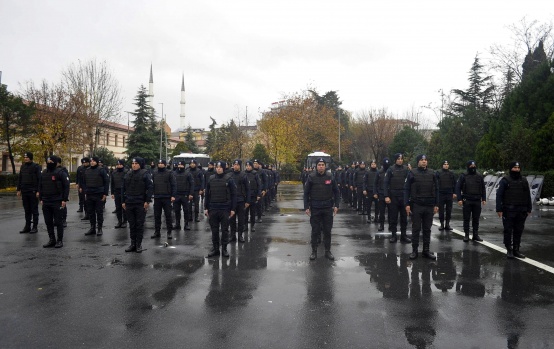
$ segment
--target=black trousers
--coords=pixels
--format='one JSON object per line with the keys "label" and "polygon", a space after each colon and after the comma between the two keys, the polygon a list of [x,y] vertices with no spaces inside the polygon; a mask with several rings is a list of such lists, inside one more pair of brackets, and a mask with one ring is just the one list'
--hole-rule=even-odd
{"label": "black trousers", "polygon": [[90,194],[86,193],[86,212],[89,216],[89,220],[92,227],[102,227],[103,223],[103,212],[105,200],[104,202],[102,199],[103,194]]}
{"label": "black trousers", "polygon": [[344,203],[350,203],[348,194],[349,193],[349,189],[347,185],[341,185],[341,195]]}
{"label": "black trousers", "polygon": [[[384,195],[380,194],[379,193],[378,203],[379,217],[378,221],[380,225],[384,225],[385,219],[385,210],[387,209],[388,205],[385,201]],[[389,214],[390,216],[390,212],[389,210]]]}
{"label": "black trousers", "polygon": [[116,216],[118,220],[118,222],[120,222],[126,219],[123,213],[122,202],[121,192],[120,190],[116,190],[115,192],[114,190],[114,197],[116,212]]}
{"label": "black trousers", "polygon": [[403,197],[394,195],[390,197],[391,202],[388,206],[389,212],[388,210],[389,218],[389,229],[392,233],[396,233],[397,231],[398,220],[398,216],[400,216],[400,229],[402,233],[405,233],[407,229],[407,216],[405,208],[404,199]]}
{"label": "black trousers", "polygon": [[144,203],[126,203],[125,215],[129,224],[131,242],[139,245],[142,243],[144,232],[144,228],[146,213],[146,211],[144,207]]}
{"label": "black trousers", "polygon": [[411,208],[412,216],[412,246],[416,248],[419,246],[419,242],[420,232],[423,232],[422,236],[423,244],[428,246],[430,243],[430,236],[434,213],[434,206],[425,206],[416,204],[412,204]]}
{"label": "black trousers", "polygon": [[59,242],[63,240],[63,222],[62,218],[63,214],[63,209],[61,205],[61,201],[47,202],[43,201],[42,209],[45,223],[47,227],[48,234],[50,238],[54,238],[54,228],[56,227]]}
{"label": "black trousers", "polygon": [[180,195],[178,194],[175,199],[173,203],[173,209],[175,213],[175,220],[176,226],[180,226],[181,216],[181,210],[183,213],[185,224],[191,217],[191,208],[189,200],[188,195]]}
{"label": "black trousers", "polygon": [[329,251],[331,247],[331,232],[333,224],[333,208],[331,207],[329,208],[310,208],[311,214],[310,218],[311,230],[311,242],[312,248],[317,248],[319,239],[323,231],[323,240],[326,251]]}
{"label": "black trousers", "polygon": [[194,203],[194,216],[196,220],[199,216],[200,208],[200,198],[199,191],[194,191],[193,198],[194,199],[189,202],[189,216],[190,214],[189,221],[193,220],[192,219],[192,206]]}
{"label": "black trousers", "polygon": [[80,208],[84,208],[85,207],[86,197],[84,192],[78,191],[79,205]]}
{"label": "black trousers", "polygon": [[170,198],[154,198],[154,214],[155,228],[155,232],[160,232],[161,226],[161,221],[162,209],[164,213],[167,231],[170,232],[172,231],[172,207]]}
{"label": "black trousers", "polygon": [[[229,243],[229,219],[230,211],[228,210],[213,209],[209,211],[209,222],[212,234],[212,242],[214,246],[220,246],[220,240],[222,245],[225,246]],[[219,231],[221,228],[221,241],[219,235]]]}
{"label": "black trousers", "polygon": [[463,226],[464,232],[469,233],[470,218],[472,222],[472,228],[474,233],[478,232],[479,226],[479,220],[481,213],[482,208],[480,200],[463,200]]}
{"label": "black trousers", "polygon": [[252,198],[251,201],[252,202],[249,207],[245,210],[245,217],[246,221],[250,223],[253,228],[254,226],[257,213],[257,209],[258,203],[256,202],[256,198]]}
{"label": "black trousers", "polygon": [[367,205],[368,198],[363,194],[363,190],[359,188],[356,190],[357,194],[357,211],[363,212],[367,212],[369,210],[367,209],[368,203]]}
{"label": "black trousers", "polygon": [[367,201],[367,213],[370,218],[371,214],[371,209],[373,204],[375,204],[374,207],[374,217],[377,219],[379,215],[379,211],[378,200],[373,197],[373,192],[368,192]]}
{"label": "black trousers", "polygon": [[504,238],[503,240],[505,245],[508,245],[519,246],[521,242],[521,239],[528,214],[524,211],[504,211],[502,217]]}
{"label": "black trousers", "polygon": [[259,201],[257,202],[256,209],[256,214],[259,219],[261,219],[262,213],[264,210],[264,197],[261,197]]}
{"label": "black trousers", "polygon": [[39,202],[36,196],[36,191],[27,191],[21,193],[22,200],[25,214],[25,219],[26,225],[30,226],[31,222],[35,225],[37,225],[39,221],[39,215],[38,206]]}
{"label": "black trousers", "polygon": [[236,232],[243,233],[245,230],[246,213],[245,202],[243,201],[241,202],[237,202],[237,204],[234,210],[235,211],[235,215],[234,216],[230,218],[230,230],[231,234],[235,234]]}
{"label": "black trousers", "polygon": [[439,200],[439,219],[442,224],[446,219],[447,222],[451,220],[451,215],[453,204],[453,194],[451,193],[440,193]]}

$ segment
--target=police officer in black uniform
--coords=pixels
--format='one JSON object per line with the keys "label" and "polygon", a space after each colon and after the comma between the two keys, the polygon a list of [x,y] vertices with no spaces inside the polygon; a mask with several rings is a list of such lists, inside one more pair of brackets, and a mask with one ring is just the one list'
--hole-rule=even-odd
{"label": "police officer in black uniform", "polygon": [[433,171],[427,168],[427,157],[424,153],[416,157],[417,164],[417,168],[410,171],[406,179],[405,185],[404,196],[405,208],[407,215],[412,214],[412,246],[413,250],[409,257],[411,259],[416,259],[418,255],[419,238],[421,230],[423,233],[423,257],[435,260],[437,256],[430,251],[430,236],[433,217],[438,211],[439,188],[437,179]]}
{"label": "police officer in black uniform", "polygon": [[155,231],[151,238],[160,238],[162,209],[164,211],[167,231],[167,239],[172,240],[172,204],[175,200],[176,194],[176,183],[174,173],[166,168],[166,160],[160,159],[158,162],[158,170],[152,173],[154,202],[154,209]]}
{"label": "police officer in black uniform", "polygon": [[385,202],[389,208],[389,230],[391,231],[392,235],[389,242],[393,243],[397,243],[397,232],[398,216],[400,216],[400,224],[401,236],[400,241],[403,243],[409,243],[412,241],[406,236],[407,224],[406,204],[404,200],[404,185],[409,171],[403,163],[403,154],[399,153],[396,153],[393,158],[396,163],[389,168],[385,174],[384,185],[384,190]]}
{"label": "police officer in black uniform", "polygon": [[144,232],[144,226],[146,214],[152,197],[153,185],[150,173],[147,169],[144,169],[145,164],[145,160],[139,157],[132,159],[130,172],[129,170],[124,179],[121,191],[122,199],[122,207],[125,211],[129,225],[131,244],[124,252],[135,252],[139,253],[143,251],[142,243]]}
{"label": "police officer in black uniform", "polygon": [[515,257],[522,258],[526,258],[520,251],[521,239],[527,217],[532,213],[532,204],[529,184],[526,178],[521,175],[521,166],[518,161],[514,161],[509,164],[509,174],[503,177],[500,181],[496,196],[496,211],[498,215],[502,219],[504,230],[504,244],[507,250],[507,257],[511,259]]}
{"label": "police officer in black uniform", "polygon": [[456,193],[458,200],[458,205],[463,207],[463,226],[465,235],[463,241],[465,242],[469,242],[469,227],[470,217],[472,220],[472,226],[473,232],[472,241],[484,241],[478,236],[479,223],[482,207],[481,205],[486,205],[486,191],[483,176],[477,172],[476,164],[474,160],[469,160],[467,163],[467,174],[461,174],[456,185]]}
{"label": "police officer in black uniform", "polygon": [[246,161],[245,172],[247,176],[249,182],[250,190],[249,206],[246,208],[245,213],[246,221],[250,223],[250,228],[251,232],[255,232],[255,228],[257,209],[258,202],[261,198],[261,184],[259,176],[256,170],[254,170],[254,165],[252,161]]}
{"label": "police officer in black uniform", "polygon": [[118,229],[121,228],[126,228],[127,219],[123,212],[122,203],[122,198],[121,191],[123,184],[124,179],[127,172],[125,168],[125,162],[122,158],[117,161],[116,169],[112,173],[110,177],[111,187],[111,196],[115,201],[116,212],[116,216],[118,221],[114,228]]}
{"label": "police officer in black uniform", "polygon": [[307,215],[310,216],[312,253],[309,260],[315,260],[317,257],[317,251],[318,241],[323,231],[323,237],[325,249],[325,257],[330,260],[334,260],[334,256],[331,252],[331,231],[333,224],[334,215],[338,212],[340,197],[339,189],[333,176],[326,171],[326,164],[325,159],[321,158],[317,160],[316,170],[307,179],[304,189],[304,208]]}
{"label": "police officer in black uniform", "polygon": [[253,159],[254,168],[257,172],[260,180],[261,188],[261,197],[258,201],[256,206],[257,220],[258,224],[262,222],[262,216],[265,209],[264,205],[265,203],[264,198],[267,193],[268,185],[268,181],[267,174],[263,170],[263,163],[257,159]]}
{"label": "police officer in black uniform", "polygon": [[[19,233],[38,233],[38,227],[39,217],[37,193],[41,174],[41,166],[33,162],[33,155],[30,151],[24,154],[24,162],[20,169],[17,188],[17,196],[22,198],[25,215],[25,226]],[[31,222],[33,223],[31,229]]]}
{"label": "police officer in black uniform", "polygon": [[374,196],[375,192],[374,188],[375,178],[378,172],[376,160],[372,160],[370,164],[370,168],[366,173],[364,180],[363,189],[363,193],[366,197],[368,218],[367,223],[372,223],[371,214],[371,209],[373,204],[375,203],[373,223],[378,221],[378,200],[376,200]]}
{"label": "police officer in black uniform", "polygon": [[353,182],[354,186],[354,190],[356,194],[357,206],[356,204],[358,214],[363,215],[367,213],[367,197],[363,192],[364,180],[367,173],[365,161],[361,161],[358,168],[354,173]]}
{"label": "police officer in black uniform", "polygon": [[173,206],[175,214],[175,220],[176,222],[173,229],[179,231],[181,228],[180,221],[181,223],[181,211],[183,211],[184,223],[184,230],[190,230],[189,221],[189,217],[191,217],[191,213],[190,211],[191,207],[190,203],[194,198],[194,194],[195,182],[191,172],[185,169],[185,161],[178,161],[176,165],[176,171],[174,171],[176,183],[176,197]]}
{"label": "police officer in black uniform", "polygon": [[85,192],[86,196],[86,212],[88,213],[90,220],[90,228],[85,235],[97,235],[99,236],[103,234],[103,214],[104,204],[109,193],[109,179],[105,169],[98,164],[99,158],[95,156],[91,157],[90,167],[84,172],[82,187],[78,190]]}
{"label": "police officer in black uniform", "polygon": [[379,225],[378,230],[380,232],[384,231],[385,211],[388,206],[385,200],[384,190],[385,182],[385,175],[387,171],[390,166],[390,161],[388,157],[384,157],[382,161],[382,168],[380,169],[375,177],[374,188],[374,198],[378,200],[379,215],[378,220]]}
{"label": "police officer in black uniform", "polygon": [[[63,237],[64,233],[63,218],[63,210],[66,206],[69,194],[69,179],[66,173],[56,165],[62,160],[58,157],[53,155],[47,158],[46,165],[46,169],[42,172],[38,189],[39,195],[39,199],[42,204],[43,214],[49,238],[49,242],[42,247],[47,248],[53,247],[58,248],[63,247]],[[57,229],[57,241],[54,231],[55,226]]]}
{"label": "police officer in black uniform", "polygon": [[[200,196],[204,195],[205,185],[205,176],[203,171],[199,168],[196,160],[192,159],[190,162],[188,170],[193,177],[194,181],[194,196],[190,203],[189,213],[192,214],[192,204],[194,204],[194,216],[195,222],[199,222],[199,215],[200,205],[199,207],[200,200]],[[189,216],[189,221],[192,221],[192,216]]]}
{"label": "police officer in black uniform", "polygon": [[455,190],[456,182],[454,174],[449,170],[449,164],[447,160],[444,160],[442,166],[442,170],[437,171],[436,174],[439,184],[439,191],[440,195],[439,202],[439,214],[440,226],[439,230],[446,230],[451,231],[450,223],[453,201],[456,197]]}
{"label": "police officer in black uniform", "polygon": [[247,174],[243,171],[241,171],[242,166],[242,162],[239,158],[233,161],[232,173],[231,173],[234,181],[237,187],[236,200],[236,204],[234,208],[235,214],[230,220],[230,230],[231,236],[230,241],[232,242],[237,241],[237,231],[238,233],[238,242],[244,243],[245,241],[243,235],[245,230],[246,214],[246,209],[249,207],[251,198],[250,191],[250,185]]}
{"label": "police officer in black uniform", "polygon": [[[79,209],[76,211],[80,213],[84,211],[85,203],[85,193],[80,191],[79,191],[82,181],[84,175],[84,171],[90,166],[90,159],[87,157],[85,157],[81,159],[81,165],[77,168],[76,175],[76,181],[79,200]],[[82,220],[89,220],[88,216],[87,218]]]}
{"label": "police officer in black uniform", "polygon": [[[226,247],[229,242],[229,219],[235,215],[234,207],[236,206],[236,185],[230,173],[225,173],[227,165],[223,160],[216,163],[216,173],[208,179],[206,186],[205,205],[205,215],[209,218],[209,222],[212,233],[212,248],[207,256],[208,258],[220,255],[220,240],[221,242],[221,254],[225,257],[230,257]],[[221,227],[221,240],[218,234]]]}
{"label": "police officer in black uniform", "polygon": [[[62,159],[59,157],[57,157],[58,161],[57,166],[63,173],[67,178],[68,182],[69,180],[69,173],[68,169],[64,166],[62,164]],[[62,211],[62,224],[64,228],[67,227],[67,205],[64,205]],[[66,200],[67,201],[70,199]]]}

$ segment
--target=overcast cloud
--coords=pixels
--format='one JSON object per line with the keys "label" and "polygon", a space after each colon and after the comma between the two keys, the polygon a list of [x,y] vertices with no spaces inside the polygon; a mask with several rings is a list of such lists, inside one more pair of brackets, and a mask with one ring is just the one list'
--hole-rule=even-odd
{"label": "overcast cloud", "polygon": [[[528,20],[551,21],[554,7],[550,1],[368,1],[250,1],[244,0],[222,1],[56,1],[0,0],[0,68],[3,82],[13,92],[27,81],[59,81],[62,69],[79,60],[105,60],[122,86],[124,99],[122,111],[134,111],[133,99],[141,83],[148,89],[149,69],[153,63],[155,107],[161,115],[161,102],[169,124],[175,131],[179,126],[181,77],[184,72],[186,92],[186,124],[195,127],[208,127],[211,115],[221,124],[239,115],[243,118],[247,106],[250,124],[283,95],[300,91],[310,86],[322,93],[337,89],[345,109],[355,113],[366,109],[386,107],[389,111],[400,114],[430,103],[440,105],[439,89],[467,88],[468,71],[477,52],[486,61],[490,45],[501,43],[509,44],[511,35],[507,27],[527,16]],[[433,113],[427,109],[420,109],[430,122],[438,121]]]}

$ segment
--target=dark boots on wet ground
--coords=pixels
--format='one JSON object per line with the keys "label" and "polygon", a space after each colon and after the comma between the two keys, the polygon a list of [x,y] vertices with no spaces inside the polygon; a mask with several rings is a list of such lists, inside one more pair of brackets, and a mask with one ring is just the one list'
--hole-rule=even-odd
{"label": "dark boots on wet ground", "polygon": [[236,232],[230,232],[230,240],[228,241],[232,242],[236,242],[237,241]]}
{"label": "dark boots on wet ground", "polygon": [[516,258],[514,256],[513,250],[511,245],[505,245],[507,252],[507,257],[508,259],[512,259]]}
{"label": "dark boots on wet ground", "polygon": [[239,243],[244,243],[245,241],[244,237],[242,232],[238,233],[238,239]]}
{"label": "dark boots on wet ground", "polygon": [[384,231],[384,224],[380,224],[378,228],[379,233],[380,232]]}
{"label": "dark boots on wet ground", "polygon": [[85,236],[96,235],[96,228],[93,226],[91,226],[89,230],[85,233]]}
{"label": "dark boots on wet ground", "polygon": [[429,248],[429,244],[424,244],[423,249],[422,256],[425,258],[427,258],[432,260],[436,260],[437,257],[436,256],[434,253],[430,252]]}
{"label": "dark boots on wet ground", "polygon": [[514,245],[513,250],[513,256],[519,258],[523,259],[527,257],[526,256],[520,252],[520,246],[518,245]]}
{"label": "dark boots on wet ground", "polygon": [[170,229],[167,233],[167,240],[171,240],[173,239],[172,235],[172,231]]}
{"label": "dark boots on wet ground", "polygon": [[445,230],[444,221],[440,221],[440,225],[439,230],[441,231]]}
{"label": "dark boots on wet ground", "polygon": [[144,250],[142,246],[142,237],[138,238],[137,237],[136,243],[136,247],[135,251],[136,253],[140,253]]}
{"label": "dark boots on wet ground", "polygon": [[325,257],[330,260],[334,260],[335,259],[333,254],[332,254],[330,250],[326,250],[325,253]]}
{"label": "dark boots on wet ground", "polygon": [[465,234],[464,235],[463,242],[469,242],[469,232],[467,231],[463,233]]}
{"label": "dark boots on wet ground", "polygon": [[161,236],[160,231],[155,231],[153,235],[150,237],[153,239],[160,238]]}
{"label": "dark boots on wet ground", "polygon": [[390,243],[396,243],[398,239],[397,238],[397,234],[396,232],[392,232],[392,235],[390,239],[389,240]]}
{"label": "dark boots on wet ground", "polygon": [[412,241],[411,239],[407,237],[407,233],[404,231],[405,232],[401,232],[401,236],[400,239],[401,243],[405,243],[405,244],[413,242]]}
{"label": "dark boots on wet ground", "polygon": [[211,250],[209,252],[207,256],[207,258],[215,257],[220,255],[219,245],[215,244],[213,244],[213,246]]}
{"label": "dark boots on wet ground", "polygon": [[127,249],[126,247],[125,252],[135,252],[136,250],[136,241],[132,240],[131,243],[131,244]]}
{"label": "dark boots on wet ground", "polygon": [[472,240],[474,241],[481,242],[484,240],[479,236],[477,231],[474,231],[473,233]]}
{"label": "dark boots on wet ground", "polygon": [[227,249],[227,245],[225,244],[223,244],[221,248],[221,255],[224,257],[229,257],[229,253]]}
{"label": "dark boots on wet ground", "polygon": [[97,230],[96,235],[98,236],[102,236],[103,234],[102,224],[99,224],[97,228]]}
{"label": "dark boots on wet ground", "polygon": [[20,234],[29,233],[31,231],[30,224],[31,223],[27,223],[23,229],[19,232]]}
{"label": "dark boots on wet ground", "polygon": [[418,258],[418,247],[417,245],[413,245],[412,248],[412,252],[409,256],[410,259],[414,259]]}
{"label": "dark boots on wet ground", "polygon": [[311,260],[315,260],[317,257],[317,248],[312,248],[312,252],[309,258]]}
{"label": "dark boots on wet ground", "polygon": [[184,229],[185,231],[190,230],[190,228],[188,220],[185,220]]}
{"label": "dark boots on wet ground", "polygon": [[445,225],[444,229],[448,231],[452,231],[453,229],[453,227],[452,229],[449,223],[451,221],[447,220]]}
{"label": "dark boots on wet ground", "polygon": [[56,241],[54,233],[48,233],[49,239],[48,243],[44,244],[43,247],[46,248],[51,248],[56,246]]}
{"label": "dark boots on wet ground", "polygon": [[63,246],[63,232],[61,233],[57,233],[58,237],[54,247],[57,248],[62,248]]}
{"label": "dark boots on wet ground", "polygon": [[118,220],[117,226],[116,224],[114,227],[116,229],[123,228],[127,226],[125,225],[124,227],[124,224],[122,220]]}
{"label": "dark boots on wet ground", "polygon": [[30,231],[28,232],[31,234],[37,233],[38,231],[37,223],[33,223],[33,225]]}

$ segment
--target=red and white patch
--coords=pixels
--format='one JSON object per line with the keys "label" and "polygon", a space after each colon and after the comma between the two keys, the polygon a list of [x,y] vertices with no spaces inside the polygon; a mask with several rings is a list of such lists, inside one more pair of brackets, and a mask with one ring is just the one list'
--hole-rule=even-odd
{"label": "red and white patch", "polygon": [[329,185],[327,184],[331,184],[331,180],[327,180],[326,179],[325,184]]}

